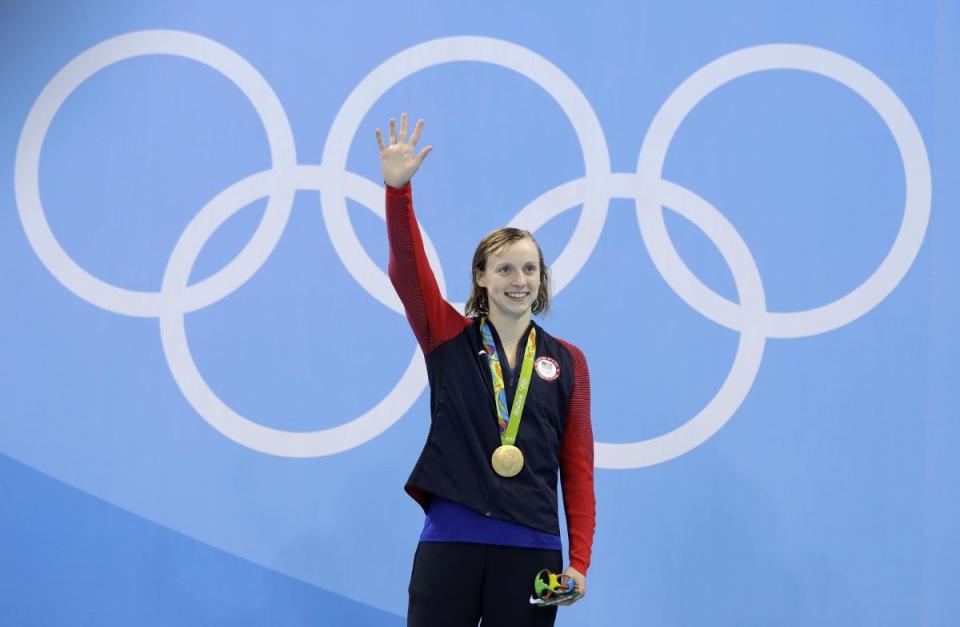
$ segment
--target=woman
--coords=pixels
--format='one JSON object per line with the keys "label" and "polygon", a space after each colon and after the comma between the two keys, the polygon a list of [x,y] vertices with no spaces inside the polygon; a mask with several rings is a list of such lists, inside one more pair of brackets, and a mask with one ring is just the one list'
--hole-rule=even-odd
{"label": "woman", "polygon": [[529,232],[508,228],[496,230],[481,241],[474,254],[472,292],[463,317],[441,297],[425,255],[412,206],[411,179],[432,147],[413,154],[424,123],[421,119],[407,140],[407,115],[402,114],[399,135],[391,118],[389,143],[385,145],[379,128],[376,132],[386,190],[386,218],[390,250],[389,273],[425,357],[431,389],[431,425],[427,442],[404,489],[426,510],[426,520],[414,562],[409,589],[408,626],[475,627],[481,618],[487,627],[553,626],[557,608],[536,608],[529,603],[534,577],[544,567],[558,573],[562,566],[557,497],[557,474],[559,470],[568,525],[570,563],[564,573],[584,595],[595,523],[593,479],[593,443],[589,409],[589,379],[585,358],[576,347],[550,335],[530,319],[548,308],[548,277],[541,250]]}

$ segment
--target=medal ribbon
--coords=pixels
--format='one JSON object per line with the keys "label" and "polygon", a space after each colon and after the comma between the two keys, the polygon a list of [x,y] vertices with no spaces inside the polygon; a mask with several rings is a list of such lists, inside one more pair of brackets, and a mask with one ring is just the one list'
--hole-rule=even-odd
{"label": "medal ribbon", "polygon": [[502,445],[514,445],[530,383],[536,350],[536,327],[530,329],[524,352],[520,376],[515,393],[513,405],[508,413],[507,407],[505,387],[502,368],[490,327],[484,318],[481,322],[481,334],[492,377],[494,393],[494,399],[497,410],[499,427]]}

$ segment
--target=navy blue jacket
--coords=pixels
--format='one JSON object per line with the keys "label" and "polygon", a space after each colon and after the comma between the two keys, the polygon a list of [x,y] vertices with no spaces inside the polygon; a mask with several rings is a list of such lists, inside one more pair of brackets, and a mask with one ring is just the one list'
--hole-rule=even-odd
{"label": "navy blue jacket", "polygon": [[[580,349],[549,334],[534,322],[537,332],[535,367],[516,442],[524,455],[524,467],[516,477],[502,478],[492,470],[491,453],[501,444],[491,377],[479,330],[479,321],[460,314],[442,298],[425,256],[412,205],[410,184],[400,190],[387,188],[387,226],[390,249],[389,273],[425,357],[431,392],[431,425],[424,448],[404,488],[426,509],[435,494],[487,515],[559,535],[557,484],[559,471],[569,532],[570,565],[585,574],[589,565],[595,521],[595,500],[593,486],[593,442],[589,408],[590,385],[586,362]],[[506,357],[494,327],[494,337],[508,380],[508,403],[512,404],[512,389]],[[517,345],[524,347],[529,328]]]}

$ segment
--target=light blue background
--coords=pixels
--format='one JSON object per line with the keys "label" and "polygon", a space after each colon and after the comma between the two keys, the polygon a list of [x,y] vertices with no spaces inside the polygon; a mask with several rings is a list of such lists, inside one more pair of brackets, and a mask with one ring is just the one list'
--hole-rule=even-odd
{"label": "light blue background", "polygon": [[[674,460],[647,468],[597,471],[598,527],[586,601],[560,612],[559,625],[947,626],[960,615],[956,377],[958,230],[960,15],[956,2],[867,2],[321,3],[5,2],[0,9],[0,295],[0,548],[0,624],[251,624],[400,625],[406,608],[406,582],[423,514],[401,488],[426,436],[427,395],[379,438],[335,456],[301,459],[270,456],[239,445],[206,424],[179,391],[164,360],[156,319],[119,316],[83,301],[55,280],[31,248],[19,220],[13,186],[15,152],[27,114],[43,87],[69,60],[109,37],[144,29],[180,29],[220,42],[254,65],[280,97],[293,130],[300,164],[318,163],[332,120],[349,93],[374,67],[409,46],[452,34],[497,37],[530,49],[560,68],[584,93],[602,124],[614,172],[633,172],[643,137],[660,104],[692,73],[725,53],[764,43],[799,43],[830,49],[870,69],[900,97],[921,131],[934,175],[931,220],[921,252],[901,284],[876,308],[848,325],[814,337],[768,341],[757,380],[733,418],[707,443]],[[858,286],[886,256],[903,216],[904,172],[894,141],[876,112],[852,91],[818,75],[779,70],[740,78],[707,97],[684,122],[671,145],[663,176],[709,200],[735,226],[757,261],[771,311],[794,311],[827,304]],[[156,291],[176,240],[203,205],[231,183],[270,166],[264,129],[244,95],[211,68],[180,58],[151,55],[114,64],[82,84],[58,111],[44,143],[39,178],[47,218],[62,247],[89,273],[123,288]],[[331,245],[314,192],[299,192],[283,238],[260,272],[229,297],[187,316],[187,335],[200,371],[220,398],[246,417],[277,429],[312,430],[336,426],[372,407],[394,387],[415,345],[406,323],[353,282]],[[348,170],[379,182],[373,129],[403,110],[428,119],[423,139],[435,148],[415,181],[418,216],[437,248],[454,302],[467,296],[469,259],[477,239],[541,194],[583,174],[583,158],[569,120],[537,84],[497,66],[458,63],[429,68],[397,84],[368,113],[351,149]],[[592,368],[594,435],[602,442],[648,439],[679,426],[711,400],[729,371],[739,336],[693,311],[662,281],[642,244],[632,202],[613,200],[598,247],[542,324],[584,349]],[[695,226],[668,212],[667,225],[684,260],[710,287],[736,300],[733,278],[716,248]],[[216,272],[240,251],[262,215],[262,200],[236,214],[207,244],[192,275],[197,281]],[[354,203],[350,215],[366,250],[382,268],[387,261],[383,222]],[[578,217],[569,210],[537,233],[550,261],[565,247]]]}

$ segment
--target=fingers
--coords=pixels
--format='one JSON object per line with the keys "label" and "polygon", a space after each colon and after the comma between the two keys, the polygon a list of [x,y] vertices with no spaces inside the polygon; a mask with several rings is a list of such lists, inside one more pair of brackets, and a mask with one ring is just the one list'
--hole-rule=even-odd
{"label": "fingers", "polygon": [[[389,118],[389,145],[393,145],[401,143],[409,143],[411,147],[415,147],[419,140],[424,124],[423,118],[418,120],[408,141],[406,139],[408,131],[408,113],[401,113],[399,135],[397,132],[396,122],[394,118]],[[383,142],[379,129],[377,129],[376,134],[381,152],[386,147]]]}
{"label": "fingers", "polygon": [[[401,113],[399,133],[397,133],[396,122],[394,118],[389,119],[389,133],[390,144],[405,143],[408,131],[408,113]],[[415,146],[419,140],[425,122],[421,117],[417,122],[409,139],[408,143]]]}
{"label": "fingers", "polygon": [[584,575],[577,570],[571,567],[568,567],[563,574],[573,580],[575,585],[576,590],[580,593],[579,597],[570,601],[570,604],[574,603],[585,597],[586,593],[586,579]]}
{"label": "fingers", "polygon": [[385,147],[380,129],[375,129],[375,134],[378,145],[380,152],[383,152],[385,149]]}

